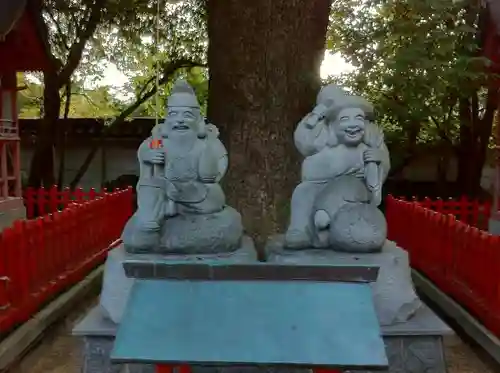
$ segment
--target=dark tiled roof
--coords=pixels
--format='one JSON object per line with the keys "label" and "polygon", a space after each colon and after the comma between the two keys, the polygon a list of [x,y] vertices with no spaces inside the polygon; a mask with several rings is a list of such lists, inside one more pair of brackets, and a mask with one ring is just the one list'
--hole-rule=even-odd
{"label": "dark tiled roof", "polygon": [[0,72],[35,71],[47,70],[53,62],[50,58],[50,54],[48,44],[47,31],[41,16],[43,0],[0,0],[0,40]]}
{"label": "dark tiled roof", "polygon": [[13,28],[23,14],[26,7],[27,0],[0,0],[0,38],[4,38]]}
{"label": "dark tiled roof", "polygon": [[[67,137],[90,138],[100,137],[101,133],[104,128],[106,119],[84,118],[71,118],[69,119],[60,119],[60,125],[67,129]],[[133,118],[122,123],[116,126],[108,133],[106,137],[111,138],[138,139],[143,139],[149,136],[152,129],[155,124],[155,119],[151,118]],[[41,121],[40,119],[19,119],[19,128],[21,137],[36,136],[37,129]]]}

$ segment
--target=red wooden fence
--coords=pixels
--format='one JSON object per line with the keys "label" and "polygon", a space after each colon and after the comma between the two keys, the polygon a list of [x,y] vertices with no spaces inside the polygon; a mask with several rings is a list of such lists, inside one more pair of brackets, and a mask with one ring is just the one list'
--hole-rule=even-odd
{"label": "red wooden fence", "polygon": [[27,320],[47,301],[58,293],[81,280],[95,267],[105,259],[107,252],[117,241],[126,222],[132,213],[133,193],[131,189],[106,194],[99,198],[83,202],[78,205],[70,205],[62,211],[58,211],[33,220],[16,221],[13,226],[4,230],[0,235],[0,333],[6,332],[14,326]]}
{"label": "red wooden fence", "polygon": [[89,200],[93,200],[106,194],[108,191],[104,190],[98,191],[91,189],[87,192],[80,188],[73,190],[66,188],[60,191],[56,185],[48,189],[42,188],[38,189],[30,188],[26,189],[23,196],[26,209],[26,214],[28,219],[32,219],[36,217],[63,210],[71,204],[79,204]]}
{"label": "red wooden fence", "polygon": [[464,196],[457,200],[449,199],[448,200],[438,199],[433,200],[429,198],[425,198],[421,200],[413,199],[412,201],[418,203],[424,207],[443,214],[453,214],[457,219],[477,228],[487,229],[488,225],[488,221],[491,215],[492,209],[492,203],[489,201],[481,201],[468,198]]}
{"label": "red wooden fence", "polygon": [[432,281],[445,293],[452,297],[467,309],[491,331],[500,338],[500,277],[498,273],[500,266],[500,237],[490,235],[486,232],[458,220],[452,214],[442,214],[427,208],[420,203],[406,201],[388,197],[386,203],[386,216],[388,223],[388,238],[409,252],[412,267],[426,275]]}

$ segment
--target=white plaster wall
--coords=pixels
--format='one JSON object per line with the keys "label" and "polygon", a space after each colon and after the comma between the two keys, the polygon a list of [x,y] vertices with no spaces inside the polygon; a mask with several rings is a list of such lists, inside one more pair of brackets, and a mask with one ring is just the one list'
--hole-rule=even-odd
{"label": "white plaster wall", "polygon": [[[103,181],[112,181],[122,175],[129,174],[133,174],[138,175],[139,169],[136,157],[136,147],[111,147],[107,146],[105,151],[106,161],[106,179]],[[89,147],[81,147],[69,146],[66,151],[65,166],[65,174],[64,179],[66,185],[73,179],[89,151]],[[102,151],[99,151],[94,158],[86,173],[82,178],[79,186],[85,189],[96,188],[100,188],[102,180]],[[21,171],[24,175],[28,175],[33,151],[32,147],[24,145],[21,152]],[[56,155],[56,166],[59,162]]]}
{"label": "white plaster wall", "polygon": [[[105,151],[107,162],[106,181],[113,181],[121,175],[130,174],[138,175],[139,169],[136,156],[136,146],[107,146]],[[416,161],[409,165],[402,173],[402,178],[411,181],[419,182],[436,180],[437,174],[436,165],[438,160],[433,156],[427,156]],[[68,146],[66,158],[65,184],[69,183],[76,174],[76,173],[89,151],[89,147],[82,147]],[[100,150],[95,157],[87,172],[81,181],[80,186],[86,189],[93,188],[100,188],[102,176],[102,166],[101,161],[102,153]],[[495,170],[493,166],[488,165],[483,168],[483,175],[481,184],[484,189],[492,191],[493,189],[495,177]],[[21,154],[21,167],[23,173],[28,174],[31,159],[33,152],[33,147],[28,145],[23,144]],[[451,160],[448,172],[447,179],[451,181],[455,180],[457,171],[456,160]]]}
{"label": "white plaster wall", "polygon": [[[417,160],[409,165],[402,173],[402,179],[417,182],[426,182],[437,180],[437,157],[432,155]],[[482,172],[481,184],[482,188],[489,191],[493,191],[495,180],[495,169],[494,165],[486,164]],[[457,163],[456,159],[451,159],[449,166],[447,169],[447,181],[453,182],[452,181],[456,180],[457,174]]]}

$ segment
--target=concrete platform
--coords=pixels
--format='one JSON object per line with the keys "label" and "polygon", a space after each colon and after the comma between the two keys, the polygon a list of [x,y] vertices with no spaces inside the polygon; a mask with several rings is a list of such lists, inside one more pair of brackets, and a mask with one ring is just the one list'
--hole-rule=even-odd
{"label": "concrete platform", "polygon": [[[390,366],[388,373],[446,373],[446,368],[443,351],[442,338],[443,334],[454,334],[428,307],[424,306],[408,323],[386,327],[382,327],[382,333]],[[126,365],[111,365],[110,356],[118,326],[107,318],[101,308],[97,306],[88,313],[77,325],[73,330],[73,335],[83,339],[84,347],[84,368],[82,373],[122,373]],[[135,365],[126,367],[135,373],[152,373],[152,365]],[[255,368],[248,367],[244,368],[238,367],[235,373],[243,369],[246,373],[261,372]],[[203,368],[203,373],[207,373],[207,370],[219,372],[222,368],[212,368],[200,367],[196,370]],[[351,371],[351,373],[373,373],[370,371]],[[295,369],[295,372],[304,372],[304,370]],[[229,369],[232,368],[224,368],[224,373]]]}

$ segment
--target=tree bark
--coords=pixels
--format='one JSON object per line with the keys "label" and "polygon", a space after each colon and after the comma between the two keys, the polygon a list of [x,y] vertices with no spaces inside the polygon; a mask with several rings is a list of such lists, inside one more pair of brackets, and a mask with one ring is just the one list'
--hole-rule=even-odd
{"label": "tree bark", "polygon": [[[64,179],[66,164],[66,131],[67,129],[61,126],[59,126],[57,135],[58,139],[58,149],[59,161],[58,170],[57,185],[60,191],[64,188]],[[71,81],[67,81],[65,88],[65,101],[63,118],[68,120],[72,96],[71,92],[72,86]]]}
{"label": "tree bark", "polygon": [[479,113],[478,105],[474,104],[475,100],[474,98],[470,100],[462,98],[459,102],[460,126],[460,138],[458,150],[458,166],[457,183],[460,187],[463,194],[473,197],[481,194],[481,182],[482,172],[486,159],[487,150],[492,132],[494,118],[494,114],[497,109],[499,98],[499,89],[492,84],[488,91],[484,113],[481,117]]}
{"label": "tree bark", "polygon": [[208,62],[210,74],[208,108],[208,119],[221,128],[221,137],[229,152],[230,166],[224,185],[229,203],[238,209],[242,215],[246,230],[253,234],[257,241],[265,240],[269,234],[283,228],[288,219],[291,194],[298,181],[300,159],[293,143],[293,132],[298,121],[313,107],[320,84],[319,70],[323,57],[331,0],[256,0],[244,2],[237,0],[208,0],[208,31],[209,37]]}
{"label": "tree bark", "polygon": [[59,86],[56,74],[44,73],[44,116],[37,131],[37,135],[34,154],[31,160],[30,172],[28,185],[32,187],[38,187],[42,186],[47,187],[53,186],[55,182],[54,173],[54,139],[56,132],[59,115],[61,100],[59,93]]}

